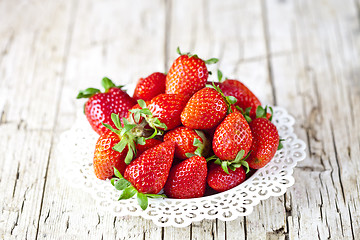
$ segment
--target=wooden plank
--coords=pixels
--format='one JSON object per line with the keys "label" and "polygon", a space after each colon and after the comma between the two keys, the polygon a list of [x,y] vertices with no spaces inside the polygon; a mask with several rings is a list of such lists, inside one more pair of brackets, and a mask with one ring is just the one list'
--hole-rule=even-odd
{"label": "wooden plank", "polygon": [[20,4],[13,1],[1,1],[0,6],[0,19],[2,23],[0,27],[0,102],[1,108],[0,133],[1,139],[0,150],[0,194],[1,198],[0,239],[36,239],[38,225],[42,202],[43,190],[47,175],[47,166],[51,149],[53,135],[52,131],[55,121],[58,99],[61,89],[61,78],[59,74],[63,65],[64,52],[70,4],[57,2],[32,1],[31,5],[26,3]]}
{"label": "wooden plank", "polygon": [[[293,239],[307,239],[314,238],[314,232],[321,239],[327,238],[342,239],[354,239],[358,231],[358,224],[354,225],[353,219],[358,219],[358,211],[354,211],[359,204],[359,177],[353,173],[360,171],[358,161],[354,161],[351,156],[358,153],[359,148],[350,143],[359,142],[357,135],[358,123],[352,120],[354,112],[351,108],[354,99],[358,98],[358,84],[353,85],[357,74],[352,71],[359,68],[358,51],[354,52],[353,42],[354,37],[353,26],[358,26],[355,9],[352,1],[332,1],[311,3],[303,1],[298,3],[271,1],[266,1],[269,10],[269,29],[275,29],[278,25],[289,28],[292,21],[292,29],[287,30],[288,36],[284,39],[292,39],[293,51],[288,53],[285,46],[282,50],[271,49],[273,55],[271,59],[278,100],[291,108],[295,115],[305,125],[297,131],[308,140],[309,156],[294,173],[296,184],[286,195],[286,202],[288,210],[288,224],[289,236]],[[280,49],[276,33],[270,31],[269,35],[271,44]],[[279,57],[276,51],[283,52]],[[275,16],[283,16],[281,20]],[[294,12],[289,15],[288,10]],[[285,16],[296,16],[289,18]]]}
{"label": "wooden plank", "polygon": [[[220,67],[226,77],[240,79],[265,103],[274,104],[273,91],[269,75],[265,33],[263,23],[262,1],[224,1],[220,2],[216,1],[197,2],[191,1],[172,2],[170,34],[168,49],[170,59],[176,59],[175,47],[181,46],[184,51],[196,52],[202,58],[219,57],[220,61],[216,66],[210,66],[209,69],[213,71]],[[254,213],[247,218],[240,218],[231,222],[221,222],[221,228],[217,227],[213,230],[213,236],[208,231],[216,226],[215,220],[202,222],[191,225],[192,238],[207,239],[213,237],[219,239],[243,239],[247,237],[251,239],[263,239],[272,234],[278,234],[280,228],[285,230],[285,209],[282,198],[272,198],[263,203],[265,209],[270,209],[279,214],[272,217],[264,217],[262,208],[255,208]],[[167,232],[173,229],[165,229],[165,234],[175,235]],[[216,80],[216,75],[210,78]]]}
{"label": "wooden plank", "polygon": [[[146,76],[156,71],[164,71],[164,64],[165,50],[164,46],[165,36],[165,1],[159,1],[113,1],[79,0],[72,11],[71,34],[69,41],[69,52],[64,73],[64,85],[61,97],[58,119],[56,125],[56,132],[60,133],[70,128],[84,101],[74,99],[78,91],[91,86],[101,88],[100,83],[102,77],[107,76],[117,84],[135,83],[138,78]],[[88,193],[69,187],[61,178],[58,168],[61,158],[52,152],[49,168],[49,178],[46,185],[43,207],[41,214],[38,239],[56,238],[61,236],[67,239],[91,238],[104,239],[161,239],[163,232],[162,228],[140,217],[115,217],[112,213],[104,212],[96,207],[96,203]],[[89,145],[89,151],[93,151],[93,147]],[[64,201],[60,199],[70,199],[70,201]],[[58,147],[55,140],[54,148]]]}

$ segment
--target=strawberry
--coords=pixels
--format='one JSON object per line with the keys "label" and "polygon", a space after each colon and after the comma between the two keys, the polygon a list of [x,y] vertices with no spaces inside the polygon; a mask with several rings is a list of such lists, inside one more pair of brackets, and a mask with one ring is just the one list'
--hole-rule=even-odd
{"label": "strawberry", "polygon": [[181,121],[184,126],[195,129],[210,129],[215,127],[224,119],[231,104],[229,101],[229,98],[225,98],[222,93],[217,91],[217,87],[215,85],[214,88],[207,87],[200,90],[193,95],[189,100],[181,114]]}
{"label": "strawberry", "polygon": [[128,111],[132,106],[136,104],[135,100],[128,95],[125,91],[121,90],[121,86],[117,86],[109,79],[105,77],[102,80],[102,85],[105,89],[105,92],[101,93],[99,89],[91,88],[82,91],[78,94],[77,98],[89,98],[87,102],[85,103],[84,112],[92,128],[100,135],[109,130],[100,123],[110,124],[112,127],[116,127],[111,120],[111,114],[113,113],[117,114],[121,117],[125,117]]}
{"label": "strawberry", "polygon": [[243,115],[240,112],[236,111],[226,116],[226,117],[220,124],[217,128],[214,134],[213,141],[213,150],[216,156],[222,160],[230,161],[234,160],[240,151],[245,150],[243,155],[247,155],[250,149],[252,142],[252,136],[250,128],[248,124]]}
{"label": "strawberry", "polygon": [[205,157],[196,156],[187,159],[172,168],[169,174],[169,176],[164,188],[164,192],[168,197],[181,199],[190,198],[202,197],[205,193],[207,170],[207,163]]}
{"label": "strawberry", "polygon": [[274,156],[278,148],[280,139],[278,133],[276,126],[270,121],[266,118],[260,117],[262,118],[257,118],[253,120],[249,124],[252,132],[253,138],[253,142],[251,147],[251,151],[250,155],[246,160],[251,168],[258,169],[264,167]]}
{"label": "strawberry", "polygon": [[183,95],[177,94],[160,94],[154,98],[147,104],[142,100],[138,100],[139,108],[135,107],[129,111],[132,113],[128,115],[129,121],[134,123],[139,124],[145,128],[151,128],[155,130],[154,135],[161,134],[157,131],[169,130],[173,129],[180,125],[181,125],[180,115],[182,111],[186,104],[187,100]]}
{"label": "strawberry", "polygon": [[179,48],[176,49],[180,56],[175,60],[170,68],[166,78],[166,86],[165,93],[170,94],[181,94],[189,98],[196,92],[201,89],[204,88],[209,75],[206,65],[207,64],[215,63],[219,60],[213,58],[206,61],[200,59],[197,55],[183,54],[181,53]]}
{"label": "strawberry", "polygon": [[123,129],[118,115],[113,113],[111,116],[112,122],[115,128],[108,124],[103,124],[108,130],[103,133],[99,138],[96,144],[94,154],[93,164],[95,175],[100,179],[106,179],[112,177],[114,173],[113,168],[117,168],[123,174],[128,163],[129,164],[136,152],[135,143],[142,144],[145,139],[135,136],[131,131],[133,127],[131,124],[130,126],[126,120]]}
{"label": "strawberry", "polygon": [[151,139],[147,139],[146,138],[145,143],[144,145],[138,144],[136,146],[137,152],[137,156],[139,156],[145,151],[149,149],[154,147],[159,144],[163,142],[162,141],[157,139],[153,139],[155,138]]}
{"label": "strawberry", "polygon": [[213,189],[219,192],[222,192],[230,189],[240,184],[246,179],[246,175],[245,170],[241,167],[237,168],[233,171],[234,170],[230,170],[228,174],[223,170],[221,166],[214,163],[210,163],[209,169],[207,177],[207,184]]}
{"label": "strawberry", "polygon": [[120,153],[112,148],[120,142],[120,136],[115,133],[111,131],[107,131],[98,138],[95,148],[93,163],[94,171],[97,178],[104,180],[113,176],[114,172],[113,168],[116,167],[123,174],[127,165],[124,161],[128,150],[127,147],[122,151]]}
{"label": "strawberry", "polygon": [[184,126],[180,126],[168,132],[164,136],[164,141],[168,141],[170,140],[176,143],[175,148],[175,157],[183,160],[189,157],[186,156],[187,153],[191,154],[195,154],[199,156],[205,156],[209,150],[209,143],[206,138],[204,133],[200,131],[189,128]]}
{"label": "strawberry", "polygon": [[130,182],[135,189],[139,192],[144,193],[155,194],[159,193],[164,186],[169,174],[170,169],[173,160],[175,147],[175,143],[171,141],[166,141],[152,148],[147,150],[137,158],[131,162],[129,166],[125,169],[124,178]]}
{"label": "strawberry", "polygon": [[158,72],[156,72],[152,74],[145,78],[140,78],[138,81],[134,91],[133,97],[135,100],[142,99],[145,101],[151,100],[151,99],[160,94],[165,93],[165,85],[166,75],[162,73]]}
{"label": "strawberry", "polygon": [[244,110],[250,107],[251,108],[250,115],[251,118],[255,118],[256,112],[255,114],[256,109],[261,103],[259,99],[241,82],[237,80],[226,79],[225,81],[219,84],[219,87],[223,92],[225,96],[232,96],[236,98],[237,100],[236,105],[243,109]]}

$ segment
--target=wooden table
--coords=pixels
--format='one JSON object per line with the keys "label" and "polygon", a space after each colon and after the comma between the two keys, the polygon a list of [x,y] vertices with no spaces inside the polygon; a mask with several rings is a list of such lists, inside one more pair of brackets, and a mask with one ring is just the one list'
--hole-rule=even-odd
{"label": "wooden table", "polygon": [[[127,1],[105,0],[44,1],[38,0],[26,1],[4,0],[0,2],[0,226],[0,239],[318,239],[359,239],[360,229],[360,63],[360,0],[292,1],[288,0],[160,1]],[[228,222],[217,220],[204,220],[183,228],[161,228],[139,217],[117,217],[98,211],[90,194],[69,187],[59,173],[56,149],[60,135],[71,127],[83,102],[75,99],[78,90],[91,86],[100,87],[100,79],[106,75],[119,84],[130,83],[155,71],[165,72],[176,57],[177,45],[183,50],[195,52],[203,58],[218,57],[220,62],[210,70],[222,69],[225,76],[243,81],[263,102],[284,107],[296,118],[295,133],[307,143],[307,158],[297,166],[294,173],[295,183],[283,196],[270,198],[257,205],[251,215]]]}

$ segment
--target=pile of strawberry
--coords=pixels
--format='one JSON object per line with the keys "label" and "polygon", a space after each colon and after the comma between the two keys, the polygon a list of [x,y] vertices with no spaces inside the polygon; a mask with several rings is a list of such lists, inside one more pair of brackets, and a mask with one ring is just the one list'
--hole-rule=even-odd
{"label": "pile of strawberry", "polygon": [[[190,198],[202,197],[208,188],[220,192],[228,190],[242,183],[254,170],[265,166],[274,156],[281,144],[277,129],[271,121],[273,113],[271,107],[262,107],[257,97],[240,81],[227,79],[222,82],[222,73],[218,71],[219,82],[209,82],[206,64],[216,63],[217,59],[203,60],[196,55],[182,54],[178,48],[179,56],[173,63],[167,74],[156,72],[145,78],[139,79],[132,97],[106,77],[102,81],[105,93],[92,87],[80,92],[77,98],[89,98],[85,104],[84,112],[92,128],[100,135],[95,147],[93,166],[96,177],[103,180],[110,179],[115,188],[122,191],[119,199],[128,199],[136,195],[141,208],[146,209],[149,197]],[[163,188],[165,194],[158,194]]]}

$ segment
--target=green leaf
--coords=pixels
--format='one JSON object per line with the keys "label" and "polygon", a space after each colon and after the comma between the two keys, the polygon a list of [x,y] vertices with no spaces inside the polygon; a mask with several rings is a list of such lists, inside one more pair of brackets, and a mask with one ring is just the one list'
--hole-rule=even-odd
{"label": "green leaf", "polygon": [[148,198],[145,194],[138,192],[137,195],[137,199],[138,203],[143,210],[145,210],[148,206]]}
{"label": "green leaf", "polygon": [[269,121],[272,121],[273,115],[273,109],[270,105],[269,107],[271,116],[270,115]]}
{"label": "green leaf", "polygon": [[106,93],[110,88],[115,87],[117,86],[109,79],[110,78],[105,77],[103,78],[101,83],[105,90]]}
{"label": "green leaf", "polygon": [[217,156],[215,155],[213,155],[207,158],[206,159],[207,163],[208,162],[212,160],[218,159],[219,160]]}
{"label": "green leaf", "polygon": [[198,147],[202,145],[202,143],[198,138],[194,138],[193,145],[193,146]]}
{"label": "green leaf", "polygon": [[129,165],[133,158],[134,154],[134,153],[129,147],[129,149],[125,158],[124,162],[128,165]]}
{"label": "green leaf", "polygon": [[218,158],[214,161],[214,164],[221,165],[222,165],[222,161]]}
{"label": "green leaf", "polygon": [[207,60],[204,62],[207,64],[214,64],[218,62],[219,60],[216,58],[212,58]]}
{"label": "green leaf", "polygon": [[137,101],[140,107],[142,108],[146,108],[147,107],[145,101],[141,99],[140,99]]}
{"label": "green leaf", "polygon": [[145,145],[146,143],[145,138],[144,137],[140,137],[136,139],[137,144],[141,145]]}
{"label": "green leaf", "polygon": [[79,93],[76,98],[78,99],[83,98],[89,98],[97,93],[100,93],[100,90],[95,88],[88,88],[84,90],[79,92]]}
{"label": "green leaf", "polygon": [[111,181],[110,181],[113,186],[115,185],[115,181],[119,180],[117,179],[119,178],[112,178]]}
{"label": "green leaf", "polygon": [[114,187],[118,190],[123,190],[128,187],[131,186],[131,183],[124,178],[120,178],[122,179],[117,180],[115,183]]}
{"label": "green leaf", "polygon": [[194,154],[198,156],[202,156],[202,148],[198,147],[195,151]]}
{"label": "green leaf", "polygon": [[256,118],[261,118],[265,116],[266,118],[266,113],[265,109],[261,106],[258,106],[256,110]]}
{"label": "green leaf", "polygon": [[223,74],[222,73],[218,68],[217,73],[218,81],[221,82],[223,77]]}
{"label": "green leaf", "polygon": [[114,167],[114,175],[119,178],[123,178],[122,174]]}
{"label": "green leaf", "polygon": [[122,140],[114,146],[113,147],[112,149],[118,152],[122,152],[126,146],[127,145],[127,141],[123,138],[124,139],[120,139]]}
{"label": "green leaf", "polygon": [[253,120],[247,115],[246,115],[244,116],[246,121],[249,123]]}
{"label": "green leaf", "polygon": [[245,167],[246,175],[249,171],[249,165],[247,161],[240,161],[240,164]]}
{"label": "green leaf", "polygon": [[240,150],[237,155],[234,161],[232,162],[237,163],[243,158],[243,157],[245,153],[245,151],[244,150]]}
{"label": "green leaf", "polygon": [[120,129],[122,128],[120,119],[118,114],[112,113],[111,116],[111,118],[117,128]]}
{"label": "green leaf", "polygon": [[179,47],[177,47],[177,50],[176,50],[179,55],[183,55],[181,52]]}
{"label": "green leaf", "polygon": [[166,198],[168,197],[164,194],[145,194],[147,197],[152,198]]}
{"label": "green leaf", "polygon": [[281,139],[280,138],[279,143],[277,150],[281,150],[283,147],[283,146],[282,142],[286,140],[285,139]]}
{"label": "green leaf", "polygon": [[227,161],[223,161],[221,164],[221,166],[225,173],[229,174],[228,167],[228,162]]}
{"label": "green leaf", "polygon": [[148,108],[144,108],[140,110],[141,115],[145,116],[144,115],[152,116],[152,113]]}
{"label": "green leaf", "polygon": [[192,153],[185,153],[185,156],[188,158],[190,158],[197,155],[194,154]]}
{"label": "green leaf", "polygon": [[110,125],[102,122],[102,125],[109,129],[110,130],[115,133],[120,134],[120,131],[115,129]]}
{"label": "green leaf", "polygon": [[240,167],[243,165],[240,163],[234,163],[229,166],[233,166],[235,169]]}
{"label": "green leaf", "polygon": [[231,96],[227,96],[226,98],[230,104],[234,104],[238,101],[237,100],[235,97]]}
{"label": "green leaf", "polygon": [[135,126],[136,128],[136,124],[125,124],[124,122],[124,127],[122,128],[121,135],[123,135],[127,132],[128,132],[134,128]]}
{"label": "green leaf", "polygon": [[137,111],[134,115],[134,119],[137,124],[138,122],[139,124],[141,115],[140,111]]}
{"label": "green leaf", "polygon": [[121,194],[119,198],[119,200],[126,199],[128,199],[134,196],[137,192],[137,190],[132,186],[125,188]]}

